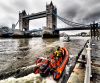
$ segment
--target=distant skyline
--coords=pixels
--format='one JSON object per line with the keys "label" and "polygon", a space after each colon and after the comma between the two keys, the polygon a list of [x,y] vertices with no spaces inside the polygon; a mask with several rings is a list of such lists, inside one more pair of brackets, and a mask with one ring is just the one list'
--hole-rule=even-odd
{"label": "distant skyline", "polygon": [[[68,19],[75,22],[84,23],[90,23],[94,21],[94,20],[99,21],[100,21],[100,0],[52,0],[53,4],[57,7],[57,11],[58,15],[59,15],[66,18],[67,19]],[[41,11],[45,11],[46,7],[46,3],[48,4],[52,1],[50,0],[0,0],[0,25],[5,25],[11,27],[13,23],[16,23],[17,22],[19,17],[18,14],[19,16],[19,10],[20,12],[25,9],[27,14],[36,13]],[[46,18],[40,18],[42,19],[38,19],[30,21],[30,29],[38,28],[42,28],[41,27],[46,25]],[[58,25],[56,26],[60,27],[64,27],[68,25],[66,25],[62,22],[58,20]],[[17,27],[18,29],[18,26]]]}

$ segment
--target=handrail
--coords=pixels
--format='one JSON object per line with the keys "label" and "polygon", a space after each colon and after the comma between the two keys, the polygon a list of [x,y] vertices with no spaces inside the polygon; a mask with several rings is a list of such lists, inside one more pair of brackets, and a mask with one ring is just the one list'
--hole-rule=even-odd
{"label": "handrail", "polygon": [[84,83],[90,83],[91,71],[91,54],[90,41],[89,42],[87,45],[88,45],[88,48],[86,48],[87,52],[87,60],[86,63],[87,61],[86,66],[85,76]]}

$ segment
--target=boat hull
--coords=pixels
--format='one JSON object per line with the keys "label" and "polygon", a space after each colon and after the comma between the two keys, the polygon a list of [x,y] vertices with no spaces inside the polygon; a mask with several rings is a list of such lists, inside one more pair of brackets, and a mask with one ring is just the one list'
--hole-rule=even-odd
{"label": "boat hull", "polygon": [[53,79],[55,80],[59,80],[60,79],[67,64],[69,60],[69,53],[67,49],[66,48],[62,48],[63,50],[63,56],[61,57],[57,60],[55,60],[54,54],[50,55],[48,60],[48,57],[47,59],[45,58],[46,59],[40,58],[39,57],[36,61],[37,66],[34,70],[34,72],[35,74],[40,73],[41,76],[44,77],[45,77],[51,74],[52,76],[53,74]]}

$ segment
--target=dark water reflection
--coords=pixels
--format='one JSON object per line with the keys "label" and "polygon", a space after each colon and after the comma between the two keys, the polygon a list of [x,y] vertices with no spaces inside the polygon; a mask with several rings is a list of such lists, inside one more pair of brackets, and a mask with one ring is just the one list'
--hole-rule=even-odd
{"label": "dark water reflection", "polygon": [[19,68],[25,66],[32,65],[34,62],[36,58],[36,57],[50,55],[45,53],[47,51],[45,50],[50,50],[50,52],[53,52],[49,49],[54,48],[58,45],[62,47],[67,47],[71,55],[72,54],[77,54],[77,51],[81,48],[84,43],[85,43],[86,39],[85,40],[80,38],[81,39],[77,38],[72,38],[72,41],[70,42],[63,42],[63,39],[62,38],[58,39],[50,39],[34,38],[26,39],[22,38],[24,39],[0,39],[0,72],[7,71],[9,71],[13,69]]}
{"label": "dark water reflection", "polygon": [[29,39],[19,39],[19,42],[18,40],[19,45],[17,46],[22,47],[30,45],[29,44]]}

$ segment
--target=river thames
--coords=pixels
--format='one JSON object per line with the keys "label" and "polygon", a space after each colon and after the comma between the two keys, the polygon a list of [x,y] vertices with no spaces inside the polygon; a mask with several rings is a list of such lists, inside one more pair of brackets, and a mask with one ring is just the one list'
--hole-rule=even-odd
{"label": "river thames", "polygon": [[71,41],[69,42],[63,42],[63,38],[62,37],[58,39],[47,39],[37,38],[21,39],[0,39],[0,71],[8,70],[9,68],[12,69],[25,66],[30,65],[32,65],[34,63],[34,59],[37,57],[42,56],[49,56],[48,53],[49,55],[49,51],[53,51],[56,46],[66,47],[69,51],[71,56],[72,55],[76,55],[79,49],[83,46],[85,42],[88,38],[82,37],[71,37]]}
{"label": "river thames", "polygon": [[18,68],[29,66],[34,64],[36,58],[41,56],[46,57],[50,55],[50,53],[53,53],[56,49],[57,46],[64,47],[66,47],[69,51],[70,55],[76,56],[81,48],[82,48],[85,43],[89,38],[90,37],[70,37],[71,41],[69,42],[63,42],[63,37],[58,38],[60,39],[49,39],[35,38],[23,39],[25,38],[21,39],[0,39],[0,73],[4,72],[8,72]]}

